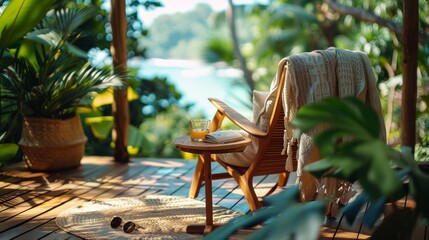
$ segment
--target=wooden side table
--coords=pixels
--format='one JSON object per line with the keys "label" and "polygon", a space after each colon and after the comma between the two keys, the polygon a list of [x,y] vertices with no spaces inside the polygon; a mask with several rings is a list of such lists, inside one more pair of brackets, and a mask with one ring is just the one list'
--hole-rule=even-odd
{"label": "wooden side table", "polygon": [[218,226],[213,223],[213,214],[212,191],[212,184],[211,161],[211,154],[224,153],[238,152],[242,152],[251,142],[251,138],[246,138],[240,141],[222,144],[217,144],[201,142],[192,142],[190,136],[183,136],[175,139],[174,144],[183,151],[186,152],[202,155],[203,166],[205,187],[205,194],[206,220],[206,224],[194,224],[187,227],[187,233],[196,234],[205,234],[211,232],[214,228]]}

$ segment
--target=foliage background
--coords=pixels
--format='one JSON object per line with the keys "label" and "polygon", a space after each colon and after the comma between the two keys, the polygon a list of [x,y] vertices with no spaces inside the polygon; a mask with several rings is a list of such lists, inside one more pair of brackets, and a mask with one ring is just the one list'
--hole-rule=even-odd
{"label": "foliage background", "polygon": [[[402,64],[401,35],[395,29],[401,29],[403,1],[383,1],[372,2],[364,0],[311,1],[272,0],[268,5],[234,5],[237,12],[235,22],[241,51],[252,73],[255,89],[266,90],[275,74],[277,64],[281,58],[292,54],[326,48],[333,46],[346,49],[363,51],[369,56],[378,84],[383,106],[388,135],[388,145],[399,147],[401,98]],[[149,29],[149,35],[140,42],[148,48],[147,55],[169,58],[183,58],[202,59],[208,63],[225,62],[240,69],[240,65],[235,57],[225,12],[213,12],[203,5],[198,5],[192,12],[163,16],[155,20]],[[429,3],[424,0],[419,0],[419,45],[418,74],[417,133],[416,160],[428,160],[428,135],[429,51],[429,37]],[[332,9],[335,4],[354,10],[365,16],[377,16],[379,21],[372,22]],[[199,13],[205,13],[206,18],[201,18]],[[391,27],[387,28],[385,22],[389,23]],[[183,49],[193,49],[193,51],[183,51]]]}
{"label": "foliage background", "polygon": [[[400,120],[400,98],[402,66],[401,61],[401,35],[377,22],[370,22],[333,9],[333,4],[355,9],[363,15],[375,15],[395,26],[401,26],[403,1],[333,0],[314,1],[270,0],[267,5],[256,4],[250,5],[235,5],[236,14],[234,21],[237,28],[238,46],[251,72],[256,89],[267,90],[276,70],[277,64],[281,58],[296,53],[326,48],[332,46],[365,52],[370,57],[380,90],[388,133],[388,143],[393,146],[399,146]],[[242,67],[234,54],[234,48],[224,11],[215,13],[208,5],[199,4],[191,12],[166,15],[157,18],[149,27],[144,25],[144,11],[154,11],[163,5],[160,1],[137,0],[127,0],[128,38],[129,58],[138,57],[143,59],[151,57],[203,60],[210,64],[221,62],[238,68]],[[166,81],[161,79],[145,81],[136,77],[135,71],[131,68],[129,76],[137,81],[131,81],[131,85],[139,97],[130,101],[131,124],[137,128],[144,137],[139,148],[137,156],[158,156],[181,157],[179,153],[165,146],[171,144],[166,139],[186,131],[189,106],[177,106],[182,94]],[[98,16],[81,29],[84,39],[76,44],[83,49],[90,52],[95,50],[108,53],[111,38],[108,5],[109,1],[97,0],[57,0],[55,6],[77,7],[85,5],[94,5],[100,8]],[[419,41],[418,79],[419,89],[418,95],[417,136],[416,160],[424,160],[428,158],[428,103],[429,41]],[[109,137],[100,141],[88,131],[90,139],[87,150],[87,154],[107,155],[111,154]],[[419,34],[427,40],[429,33],[429,3],[425,0],[419,0]],[[104,106],[98,111],[107,116],[111,114],[109,106]],[[138,109],[149,105],[153,110],[150,114],[143,113]],[[167,120],[172,116],[176,119],[184,119],[178,125]],[[9,1],[2,0],[0,5],[5,6]],[[164,127],[151,127],[152,122]]]}

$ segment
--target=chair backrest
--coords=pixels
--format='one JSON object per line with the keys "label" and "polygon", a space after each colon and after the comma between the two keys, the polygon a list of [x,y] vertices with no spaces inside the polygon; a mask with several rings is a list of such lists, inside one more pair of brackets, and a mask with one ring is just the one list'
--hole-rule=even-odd
{"label": "chair backrest", "polygon": [[[285,68],[278,72],[280,73],[277,94],[274,103],[273,111],[268,125],[267,136],[259,138],[259,146],[258,151],[255,157],[255,160],[250,167],[249,170],[254,175],[264,175],[285,172],[287,155],[282,153],[284,146],[284,139],[285,131],[284,117],[285,115],[282,102],[282,94],[285,82]],[[296,156],[297,148],[297,144],[292,144],[292,161],[294,172],[297,168],[297,161]]]}

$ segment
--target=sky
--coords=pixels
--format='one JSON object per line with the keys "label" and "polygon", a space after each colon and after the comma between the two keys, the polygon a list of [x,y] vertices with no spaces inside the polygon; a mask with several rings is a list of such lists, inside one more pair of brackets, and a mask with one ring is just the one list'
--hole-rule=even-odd
{"label": "sky", "polygon": [[[141,18],[145,25],[150,25],[156,17],[165,14],[171,14],[179,12],[184,12],[192,10],[198,3],[206,3],[210,5],[214,11],[219,11],[225,9],[228,5],[228,0],[160,0],[164,6],[150,10],[146,10],[142,9],[139,13]],[[233,0],[234,4],[251,4],[259,2],[267,2],[267,0]]]}

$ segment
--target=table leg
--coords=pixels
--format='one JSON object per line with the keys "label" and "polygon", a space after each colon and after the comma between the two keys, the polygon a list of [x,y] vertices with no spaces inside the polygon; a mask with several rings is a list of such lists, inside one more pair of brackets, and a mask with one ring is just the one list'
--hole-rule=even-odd
{"label": "table leg", "polygon": [[200,189],[204,176],[204,167],[203,169],[204,163],[203,157],[202,155],[198,155],[197,163],[195,169],[193,178],[189,192],[189,197],[194,199],[195,198],[198,196]]}
{"label": "table leg", "polygon": [[211,162],[211,155],[205,152],[204,157],[204,171],[205,189],[206,219],[206,226],[213,226],[213,213],[212,192],[212,183]]}
{"label": "table leg", "polygon": [[213,212],[212,189],[212,184],[211,161],[211,156],[208,152],[203,155],[203,166],[205,186],[205,198],[206,224],[204,225],[198,224],[200,225],[191,225],[187,227],[187,233],[192,233],[205,234],[209,233],[219,226],[218,224],[213,224]]}

